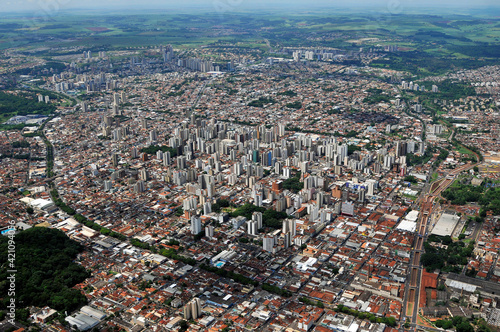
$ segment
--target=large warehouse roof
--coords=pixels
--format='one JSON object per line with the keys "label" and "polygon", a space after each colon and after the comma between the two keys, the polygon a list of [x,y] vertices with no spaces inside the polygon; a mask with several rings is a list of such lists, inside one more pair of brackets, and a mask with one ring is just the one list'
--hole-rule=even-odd
{"label": "large warehouse roof", "polygon": [[459,216],[443,213],[439,220],[433,229],[431,233],[437,235],[442,236],[451,235],[455,228],[459,220]]}

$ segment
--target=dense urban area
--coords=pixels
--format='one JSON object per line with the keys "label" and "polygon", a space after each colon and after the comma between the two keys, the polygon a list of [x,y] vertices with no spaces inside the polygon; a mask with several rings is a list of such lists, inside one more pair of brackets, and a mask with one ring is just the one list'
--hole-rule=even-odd
{"label": "dense urban area", "polygon": [[[316,41],[343,36],[310,34],[310,46],[279,45],[267,40],[266,51],[221,40],[206,47],[180,47],[169,43],[121,48],[107,47],[61,46],[45,57],[43,47],[3,49],[0,58],[0,267],[0,331],[13,331],[326,331],[368,332],[424,331],[491,332],[500,330],[500,85],[500,63],[486,58],[477,66],[461,66],[421,75],[392,60],[414,51],[406,40],[354,40],[350,49],[317,45]],[[218,26],[213,28],[217,36],[238,34]]]}

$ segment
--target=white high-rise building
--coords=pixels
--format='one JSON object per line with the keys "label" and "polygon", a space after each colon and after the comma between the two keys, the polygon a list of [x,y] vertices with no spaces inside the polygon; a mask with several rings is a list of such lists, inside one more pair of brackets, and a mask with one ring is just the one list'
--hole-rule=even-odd
{"label": "white high-rise building", "polygon": [[425,144],[424,142],[420,142],[419,147],[419,154],[423,155],[425,152]]}
{"label": "white high-rise building", "polygon": [[157,132],[154,128],[150,133],[150,140],[151,142],[155,142],[157,139]]}
{"label": "white high-rise building", "polygon": [[193,196],[183,200],[183,210],[188,211],[192,211],[197,209],[198,202],[196,197],[194,196]]}
{"label": "white high-rise building", "polygon": [[432,133],[436,135],[438,135],[442,133],[443,127],[442,125],[436,124],[432,126]]}
{"label": "white high-rise building", "polygon": [[306,161],[304,161],[300,163],[300,169],[303,174],[307,172],[308,170],[308,162]]}
{"label": "white high-rise building", "polygon": [[194,298],[189,302],[187,303],[183,309],[183,313],[184,317],[185,320],[192,319],[190,318],[196,319],[201,316],[201,303],[199,298]]}
{"label": "white high-rise building", "polygon": [[205,215],[207,215],[211,213],[212,211],[211,207],[211,203],[209,202],[205,202],[203,206],[204,214]]}
{"label": "white high-rise building", "polygon": [[374,194],[374,187],[375,187],[373,182],[367,182],[367,195],[369,196],[373,196]]}
{"label": "white high-rise building", "polygon": [[274,252],[275,238],[276,237],[270,236],[265,236],[263,239],[263,249],[266,251],[270,252]]}
{"label": "white high-rise building", "polygon": [[131,151],[131,158],[133,159],[138,158],[138,151],[136,147],[133,147]]}
{"label": "white high-rise building", "polygon": [[293,238],[296,234],[296,220],[294,219],[285,219],[284,221],[283,219],[282,232],[283,234],[290,233],[291,237]]}
{"label": "white high-rise building", "polygon": [[252,220],[256,222],[257,229],[261,229],[263,226],[263,220],[262,213],[260,212],[254,212],[252,215]]}
{"label": "white high-rise building", "polygon": [[187,320],[191,319],[191,306],[189,302],[184,306],[183,311],[183,315],[185,320]]}
{"label": "white high-rise building", "polygon": [[198,216],[192,216],[191,219],[191,234],[195,235],[199,234],[202,230],[201,222],[201,218]]}
{"label": "white high-rise building", "polygon": [[191,314],[194,320],[201,316],[201,303],[199,298],[194,298],[190,301],[191,309]]}
{"label": "white high-rise building", "polygon": [[340,160],[344,160],[344,158],[348,156],[348,148],[346,144],[342,144],[337,147],[337,153],[340,157]]}
{"label": "white high-rise building", "polygon": [[182,169],[186,168],[186,157],[184,156],[181,156],[177,157],[177,165],[178,169]]}
{"label": "white high-rise building", "polygon": [[253,220],[251,220],[247,222],[247,233],[250,235],[257,235],[258,231],[257,224],[257,222]]}
{"label": "white high-rise building", "polygon": [[213,238],[214,236],[214,227],[210,225],[205,227],[205,236],[208,238]]}
{"label": "white high-rise building", "polygon": [[108,181],[104,181],[104,190],[107,191],[111,190],[112,188],[112,181],[106,180]]}
{"label": "white high-rise building", "polygon": [[143,181],[138,181],[134,186],[134,192],[136,193],[140,193],[144,192],[145,188],[144,183]]}

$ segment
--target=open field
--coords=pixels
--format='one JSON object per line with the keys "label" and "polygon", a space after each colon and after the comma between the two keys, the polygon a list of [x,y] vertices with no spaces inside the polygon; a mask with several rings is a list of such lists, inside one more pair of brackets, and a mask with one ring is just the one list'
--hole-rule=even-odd
{"label": "open field", "polygon": [[414,304],[413,302],[408,302],[407,305],[406,312],[406,316],[412,316],[413,312]]}
{"label": "open field", "polygon": [[40,18],[26,19],[14,16],[8,16],[0,19],[1,48],[20,47],[27,49],[35,49],[39,46],[68,47],[80,46],[90,48],[115,48],[149,46],[169,43],[177,47],[187,47],[204,45],[220,41],[238,41],[250,45],[256,42],[260,44],[264,38],[269,40],[272,46],[316,46],[349,47],[354,48],[395,44],[424,52],[430,55],[452,57],[459,59],[478,56],[499,58],[498,45],[500,38],[500,19],[492,17],[479,18],[465,15],[420,15],[401,14],[395,15],[374,13],[364,14],[359,13],[315,12],[300,15],[284,13],[216,13],[200,15],[192,14],[167,13],[146,15],[130,15],[124,14],[98,15],[79,14],[75,13],[53,16],[49,22]]}
{"label": "open field", "polygon": [[[127,57],[132,52],[139,57],[160,45],[170,44],[179,52],[189,52],[194,49],[210,48],[212,54],[225,54],[229,48],[232,52],[249,55],[257,62],[269,57],[291,57],[290,48],[332,48],[355,52],[371,50],[382,51],[376,58],[365,61],[354,60],[350,65],[367,66],[410,73],[415,81],[430,76],[442,75],[455,69],[471,69],[497,64],[500,56],[500,18],[492,13],[483,13],[479,16],[451,14],[417,14],[403,13],[395,15],[366,11],[366,13],[343,10],[312,11],[299,14],[285,11],[252,12],[194,13],[161,12],[142,14],[119,13],[96,15],[74,11],[52,17],[50,21],[39,18],[24,19],[11,14],[0,19],[0,49],[13,49],[28,57],[32,56],[70,63],[82,55],[83,51],[110,51],[110,57]],[[441,82],[439,97],[453,99],[457,97],[457,91],[447,91]],[[395,52],[384,52],[384,46],[398,45],[399,50]],[[114,54],[113,51],[125,51],[129,54]],[[187,53],[182,56],[193,56]]]}

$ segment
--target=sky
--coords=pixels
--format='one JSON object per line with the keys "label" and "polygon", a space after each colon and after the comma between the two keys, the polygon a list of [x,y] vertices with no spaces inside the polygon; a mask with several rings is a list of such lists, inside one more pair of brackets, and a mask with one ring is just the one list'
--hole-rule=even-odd
{"label": "sky", "polygon": [[113,11],[131,9],[144,10],[157,9],[187,11],[197,9],[212,11],[232,11],[265,10],[278,10],[282,8],[288,9],[307,10],[318,8],[336,8],[340,7],[353,8],[378,8],[382,9],[407,8],[421,9],[438,8],[458,9],[486,7],[500,7],[500,1],[495,0],[376,0],[269,0],[153,0],[76,0],[0,0],[0,12],[50,12],[55,13],[78,9],[85,10],[102,11],[109,10]]}

